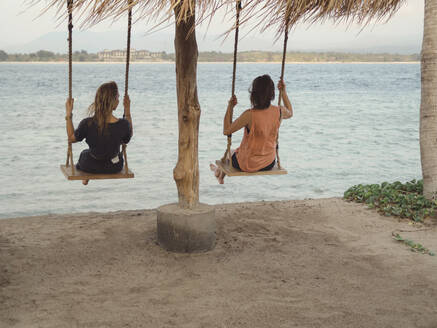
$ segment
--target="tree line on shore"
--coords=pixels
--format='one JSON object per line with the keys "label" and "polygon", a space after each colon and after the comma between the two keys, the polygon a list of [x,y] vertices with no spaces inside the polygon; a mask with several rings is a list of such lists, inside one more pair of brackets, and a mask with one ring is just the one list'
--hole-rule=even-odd
{"label": "tree line on shore", "polygon": [[[331,52],[287,52],[287,62],[411,62],[420,61],[420,54],[415,54],[406,55],[402,54],[378,53],[353,53]],[[68,55],[42,50],[32,53],[16,53],[10,54],[0,49],[0,61],[19,62],[62,62],[68,60]],[[253,51],[243,51],[238,54],[238,62],[280,62],[282,59],[282,52]],[[233,54],[213,51],[208,52],[199,52],[198,62],[232,62],[233,58]],[[94,53],[89,53],[84,50],[73,52],[73,61],[80,62],[104,62],[104,58],[99,58],[98,54]],[[173,53],[168,54],[163,52],[157,57],[146,61],[174,61],[175,57]],[[121,61],[125,59],[117,59]]]}

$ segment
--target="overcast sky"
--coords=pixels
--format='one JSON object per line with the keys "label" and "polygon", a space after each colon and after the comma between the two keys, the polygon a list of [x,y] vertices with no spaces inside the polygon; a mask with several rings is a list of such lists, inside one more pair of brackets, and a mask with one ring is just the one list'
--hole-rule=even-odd
{"label": "overcast sky", "polygon": [[[346,49],[348,45],[354,44],[377,48],[392,43],[397,46],[407,45],[419,51],[423,30],[423,0],[409,0],[388,23],[382,23],[370,24],[359,34],[360,28],[355,25],[350,26],[343,24],[334,25],[329,22],[311,26],[298,26],[291,35],[291,40],[300,48],[317,49],[330,48]],[[0,47],[15,44],[24,44],[52,31],[66,31],[64,24],[58,28],[54,9],[38,18],[42,6],[35,6],[25,11],[26,7],[23,1],[15,0],[1,0],[0,7]],[[209,28],[208,34],[218,35],[225,31],[225,27],[229,27],[231,23],[223,22],[222,16],[218,15]],[[110,30],[119,31],[125,29],[125,22],[117,22],[111,25],[106,21],[90,29],[97,32]],[[149,28],[143,21],[134,26],[136,32],[145,31]],[[198,29],[198,39],[201,44],[206,27],[202,26]],[[273,39],[274,30],[263,33],[261,37],[265,39]],[[267,43],[259,50],[269,50],[271,44]],[[253,32],[248,37],[254,36],[259,37],[259,33]],[[172,27],[167,31],[172,32]]]}

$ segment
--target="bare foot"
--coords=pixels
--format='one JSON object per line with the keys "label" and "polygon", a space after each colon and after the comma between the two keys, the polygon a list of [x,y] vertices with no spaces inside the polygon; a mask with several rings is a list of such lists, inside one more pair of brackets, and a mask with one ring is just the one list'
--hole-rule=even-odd
{"label": "bare foot", "polygon": [[213,164],[210,164],[210,168],[212,172],[213,171],[219,183],[220,184],[224,184],[224,180],[225,174],[220,168]]}
{"label": "bare foot", "polygon": [[216,165],[212,164],[210,164],[210,170],[214,172],[215,176],[218,177],[220,173],[219,170],[219,169]]}
{"label": "bare foot", "polygon": [[217,179],[219,183],[220,184],[224,184],[224,181],[225,173],[221,170],[219,168],[220,174],[217,178]]}
{"label": "bare foot", "polygon": [[89,181],[90,180],[82,180],[82,184],[85,185],[87,185]]}

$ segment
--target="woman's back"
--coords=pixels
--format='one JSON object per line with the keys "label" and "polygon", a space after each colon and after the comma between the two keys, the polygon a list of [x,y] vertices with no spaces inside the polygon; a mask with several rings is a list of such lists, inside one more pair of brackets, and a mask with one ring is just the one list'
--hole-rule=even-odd
{"label": "woman's back", "polygon": [[75,136],[77,141],[82,141],[84,138],[89,146],[91,155],[96,159],[101,160],[110,160],[119,154],[121,143],[128,143],[131,137],[130,128],[130,123],[124,119],[120,119],[113,123],[108,123],[106,129],[103,133],[99,132],[96,122],[90,117],[81,121],[78,127],[75,131]]}
{"label": "woman's back", "polygon": [[274,106],[270,106],[266,109],[251,109],[251,124],[249,130],[245,129],[243,139],[240,146],[236,151],[237,159],[240,167],[243,171],[250,172],[255,172],[269,165],[275,160],[276,152],[276,143],[280,121],[280,112],[279,107]]}

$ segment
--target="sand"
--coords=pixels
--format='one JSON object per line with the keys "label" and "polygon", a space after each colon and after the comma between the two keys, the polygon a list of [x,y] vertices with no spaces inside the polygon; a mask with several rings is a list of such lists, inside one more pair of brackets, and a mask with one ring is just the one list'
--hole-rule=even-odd
{"label": "sand", "polygon": [[[301,327],[409,327],[437,328],[437,257],[414,253],[405,246],[392,240],[391,234],[394,229],[412,230],[424,228],[389,217],[383,217],[359,204],[349,203],[337,198],[312,200],[216,205],[218,227],[216,248],[208,253],[192,254],[176,254],[167,252],[156,245],[156,212],[152,210],[36,217],[0,220],[0,327]],[[437,252],[437,222],[430,222],[426,231],[401,233],[406,236]]]}

